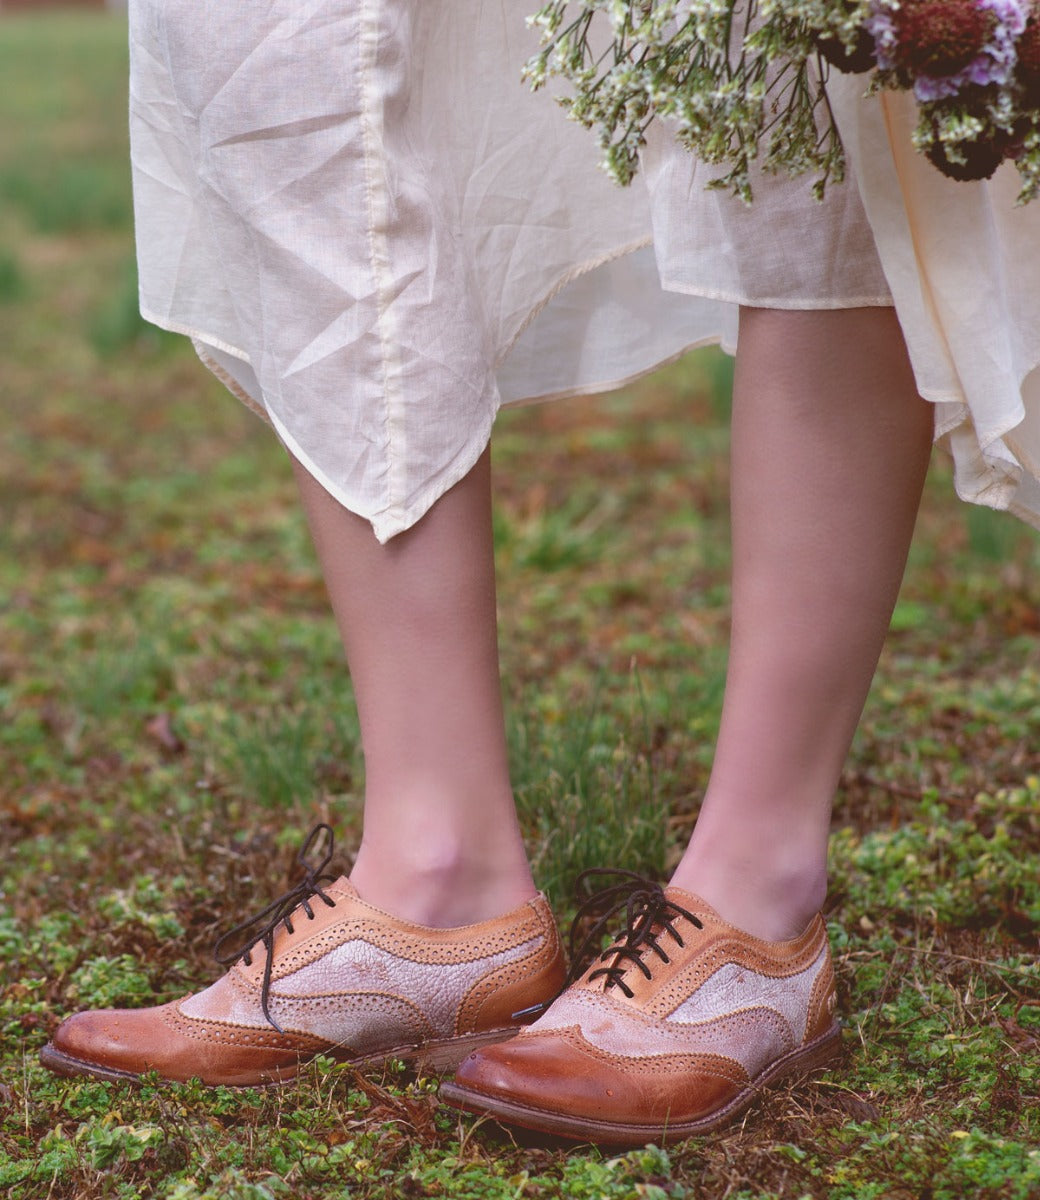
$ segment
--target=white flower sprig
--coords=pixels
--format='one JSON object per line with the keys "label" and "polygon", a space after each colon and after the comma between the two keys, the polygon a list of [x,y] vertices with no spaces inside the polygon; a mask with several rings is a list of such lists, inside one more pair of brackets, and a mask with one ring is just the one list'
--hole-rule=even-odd
{"label": "white flower sprig", "polygon": [[[667,120],[679,142],[704,161],[722,168],[709,186],[727,188],[750,202],[752,164],[768,172],[816,173],[813,189],[817,196],[844,177],[844,153],[824,86],[832,63],[842,70],[871,71],[869,91],[891,88],[912,91],[920,109],[915,144],[941,170],[955,178],[977,178],[1007,158],[1014,159],[1024,182],[1020,202],[1034,198],[1040,189],[1040,100],[1030,70],[1018,62],[1018,49],[1033,35],[1040,0],[949,0],[950,8],[935,0],[551,0],[529,20],[542,34],[542,47],[524,71],[535,89],[555,75],[568,80],[573,90],[559,99],[574,120],[598,131],[605,170],[622,185],[635,176],[650,123],[658,116]],[[974,59],[938,78],[914,67],[914,45],[905,40],[946,28],[954,3],[974,22],[986,21],[987,35]]]}
{"label": "white flower sprig", "polygon": [[560,100],[573,119],[598,131],[605,169],[620,183],[628,184],[636,172],[647,129],[656,115],[666,119],[680,142],[706,162],[726,168],[711,185],[730,189],[751,200],[750,167],[758,159],[765,170],[798,173],[817,170],[816,191],[821,194],[829,181],[843,179],[844,159],[821,78],[814,32],[824,26],[834,37],[850,36],[866,3],[835,4],[814,0],[552,0],[530,19],[542,32],[542,50],[526,65],[526,78],[537,88],[551,76],[566,77],[575,90]]}

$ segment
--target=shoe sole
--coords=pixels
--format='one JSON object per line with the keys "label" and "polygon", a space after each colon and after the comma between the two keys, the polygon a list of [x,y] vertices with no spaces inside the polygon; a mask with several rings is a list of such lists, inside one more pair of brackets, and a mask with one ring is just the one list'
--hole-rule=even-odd
{"label": "shoe sole", "polygon": [[784,1056],[763,1072],[725,1106],[696,1120],[662,1124],[626,1124],[567,1115],[501,1098],[449,1081],[441,1085],[439,1095],[448,1105],[479,1116],[490,1116],[501,1123],[552,1136],[613,1147],[633,1147],[653,1142],[660,1145],[711,1132],[731,1122],[745,1110],[762,1091],[784,1080],[803,1076],[832,1063],[841,1056],[841,1029],[836,1025],[809,1044]]}
{"label": "shoe sole", "polygon": [[[404,1061],[419,1070],[437,1074],[452,1072],[469,1054],[486,1046],[507,1040],[519,1031],[519,1026],[393,1049],[359,1059],[337,1054],[333,1046],[326,1053],[338,1061],[362,1069],[382,1066],[392,1061]],[[40,1062],[53,1073],[70,1078],[91,1077],[110,1082],[142,1084],[146,1074],[101,1065],[66,1054],[48,1042],[39,1052]],[[253,1079],[229,1081],[200,1079],[207,1086],[220,1086],[237,1088],[274,1087],[292,1084],[312,1059],[313,1055],[299,1060],[298,1065],[262,1074]],[[162,1083],[187,1082],[163,1077]]]}

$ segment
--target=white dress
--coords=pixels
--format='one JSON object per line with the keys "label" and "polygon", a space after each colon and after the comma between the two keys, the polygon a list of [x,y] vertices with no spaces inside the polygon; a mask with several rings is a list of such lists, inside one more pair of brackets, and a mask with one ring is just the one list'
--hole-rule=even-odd
{"label": "white dress", "polygon": [[754,207],[702,188],[697,164],[657,134],[637,185],[622,192],[598,170],[594,138],[567,122],[547,95],[528,95],[517,75],[535,43],[523,20],[533,0],[131,0],[131,136],[142,311],[152,322],[190,335],[204,361],[273,426],[290,451],[343,505],[367,518],[382,541],[407,528],[470,469],[486,445],[499,405],[616,387],[698,343],[736,344],[738,304],[820,309],[896,303],[923,394],[937,403],[937,430],[954,450],[960,494],[1013,510],[1040,525],[1040,406],[1038,400],[1040,210],[1012,210],[1013,179],[982,185],[949,184],[909,150],[907,116],[859,99],[857,80],[834,89],[853,176],[818,206],[803,181],[763,180]]}

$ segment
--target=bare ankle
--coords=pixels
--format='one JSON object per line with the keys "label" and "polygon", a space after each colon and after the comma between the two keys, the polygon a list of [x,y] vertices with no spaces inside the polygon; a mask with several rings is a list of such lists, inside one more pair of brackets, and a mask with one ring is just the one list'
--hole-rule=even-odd
{"label": "bare ankle", "polygon": [[500,917],[537,894],[522,846],[512,847],[508,853],[496,854],[483,846],[476,858],[468,846],[450,846],[445,838],[437,845],[383,847],[364,840],[349,877],[363,899],[397,917],[431,927],[450,928]]}
{"label": "bare ankle", "polygon": [[827,884],[825,868],[814,863],[784,863],[749,857],[722,858],[718,854],[703,860],[698,854],[687,852],[673,876],[672,883],[699,896],[713,907],[724,920],[745,932],[768,941],[786,940],[800,935],[826,900]]}

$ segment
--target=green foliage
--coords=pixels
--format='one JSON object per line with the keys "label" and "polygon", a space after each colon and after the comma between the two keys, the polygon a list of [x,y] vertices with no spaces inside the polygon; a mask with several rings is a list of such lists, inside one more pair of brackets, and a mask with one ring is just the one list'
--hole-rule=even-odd
{"label": "green foliage", "polygon": [[980,558],[996,563],[1004,562],[1012,555],[1021,535],[1019,524],[993,510],[969,504],[965,509],[965,517],[971,550]]}
{"label": "green foliage", "polygon": [[114,638],[107,645],[82,652],[64,665],[65,694],[68,700],[85,719],[106,720],[135,711],[142,713],[151,711],[170,685],[169,660],[164,654],[162,644],[154,642],[145,635],[121,646]]}
{"label": "green foliage", "polygon": [[[1040,834],[1040,793],[1035,778],[1023,788],[992,797],[981,793],[971,819],[959,819],[937,801],[923,802],[919,817],[894,829],[874,831],[860,838],[850,830],[843,830],[835,837],[834,856],[839,874],[859,903],[872,910],[905,911],[924,906],[932,920],[958,926],[973,920],[999,920],[1002,913],[1014,908],[1040,924],[1040,883],[1034,863],[1021,855],[1021,845],[1033,843]],[[995,809],[999,819],[986,820]]]}
{"label": "green foliage", "polygon": [[638,677],[633,675],[630,694],[619,693],[616,679],[601,685],[600,695],[610,695],[601,711],[595,694],[579,707],[564,707],[557,696],[532,696],[522,706],[511,726],[514,791],[538,881],[560,908],[569,902],[572,883],[582,870],[606,864],[663,878],[666,852],[666,829],[661,817],[665,804],[659,788],[653,733]]}
{"label": "green foliage", "polygon": [[180,339],[145,321],[140,315],[136,263],[133,257],[128,257],[119,276],[119,284],[107,294],[89,319],[88,334],[91,345],[101,357],[109,358],[133,346],[143,350],[157,350],[179,344]]}
{"label": "green foliage", "polygon": [[83,1129],[83,1144],[92,1165],[97,1171],[117,1165],[137,1163],[151,1150],[162,1145],[164,1138],[163,1130],[155,1125],[127,1126],[123,1125],[104,1124]]}
{"label": "green foliage", "polygon": [[[275,810],[287,800],[304,800],[314,792],[320,760],[342,764],[351,762],[356,754],[356,741],[327,719],[328,714],[311,705],[280,709],[266,714],[230,714],[221,731],[221,758],[228,774],[252,801]],[[349,697],[339,700],[340,708],[349,708]]]}
{"label": "green foliage", "polygon": [[108,164],[99,164],[91,160],[66,161],[57,165],[42,159],[8,167],[0,173],[0,200],[19,210],[32,229],[44,234],[74,233],[96,230],[126,229],[131,218],[128,178],[126,172],[115,173]]}
{"label": "green foliage", "polygon": [[82,1008],[135,1007],[148,1000],[152,991],[148,975],[139,969],[136,961],[131,955],[121,955],[113,959],[102,957],[89,959],[70,974],[65,988],[71,1005]]}
{"label": "green foliage", "polygon": [[0,248],[0,305],[6,305],[22,297],[26,289],[26,280],[18,259],[14,253],[8,250]]}
{"label": "green foliage", "polygon": [[283,1181],[274,1179],[269,1186],[262,1182],[251,1181],[235,1168],[228,1168],[216,1178],[200,1185],[194,1180],[179,1181],[162,1194],[165,1200],[274,1200],[289,1193]]}
{"label": "green foliage", "polygon": [[115,889],[96,898],[97,913],[112,925],[136,924],[151,930],[158,938],[169,939],[182,937],[185,929],[169,910],[171,889],[180,892],[184,890],[184,881],[180,879],[161,882],[151,875],[140,875],[133,879],[128,888]]}

